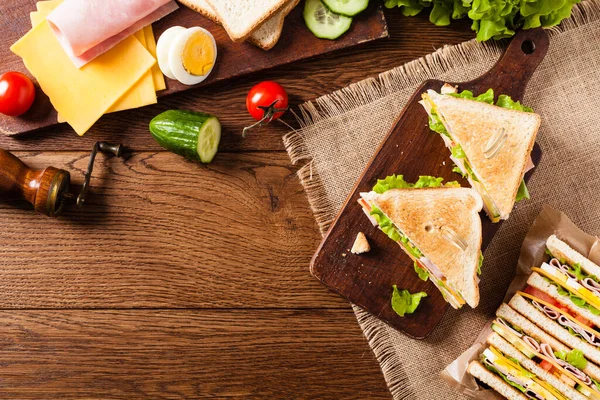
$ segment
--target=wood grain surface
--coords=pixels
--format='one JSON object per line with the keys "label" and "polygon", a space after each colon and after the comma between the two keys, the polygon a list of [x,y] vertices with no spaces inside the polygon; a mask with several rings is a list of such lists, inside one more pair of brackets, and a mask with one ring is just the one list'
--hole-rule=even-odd
{"label": "wood grain surface", "polygon": [[[419,87],[410,99],[357,182],[311,261],[311,273],[333,290],[341,294],[355,304],[369,311],[394,327],[417,339],[426,338],[439,323],[449,305],[431,281],[423,282],[414,271],[412,260],[397,248],[396,244],[380,231],[364,216],[362,207],[357,203],[361,193],[371,191],[377,180],[393,174],[402,174],[410,182],[415,182],[421,175],[430,175],[444,178],[445,182],[457,180],[464,186],[469,187],[469,182],[453,172],[454,163],[448,161],[449,152],[443,140],[436,134],[432,134],[427,122],[427,114],[420,103],[423,93],[429,90],[439,91],[445,81],[428,80]],[[547,52],[549,44],[547,33],[540,28],[517,33],[498,62],[488,72],[470,82],[450,82],[461,91],[468,90],[478,95],[492,88],[496,96],[506,94],[517,100],[522,101],[527,83]],[[390,301],[393,284],[414,293],[424,291],[428,294],[415,314],[400,317],[392,309]],[[483,210],[481,214],[483,240],[481,247],[484,252],[503,222],[492,223]],[[359,256],[353,255],[349,251],[357,232],[364,232],[369,238],[374,251]],[[533,164],[538,165],[541,158],[541,148],[536,145],[532,152]],[[526,42],[536,50],[527,54],[523,49]],[[534,170],[525,175],[526,183]],[[398,154],[399,147],[403,150]]]}
{"label": "wood grain surface", "polygon": [[[56,221],[33,213],[27,204],[0,201],[0,307],[1,341],[0,398],[41,399],[253,398],[264,399],[390,399],[384,379],[346,301],[326,289],[308,273],[308,263],[321,238],[280,138],[288,129],[279,122],[241,139],[242,128],[252,122],[245,110],[245,95],[252,85],[269,78],[286,86],[293,105],[318,97],[426,54],[446,44],[454,44],[472,38],[468,21],[459,21],[448,27],[434,27],[426,15],[406,18],[396,9],[385,11],[391,38],[162,98],[156,106],[106,116],[81,139],[65,124],[16,138],[0,135],[0,147],[14,152],[34,167],[52,165],[70,170],[76,185],[80,185],[89,152],[96,141],[123,142],[130,150],[125,161],[99,156],[88,203],[82,211],[72,210]],[[186,108],[218,114],[224,126],[221,150],[214,163],[204,168],[162,151],[146,131],[151,117],[169,108]],[[4,1],[0,5],[0,45],[3,50],[12,45],[14,10],[7,14]],[[287,115],[284,121],[295,125],[293,116]],[[0,59],[0,70],[8,69]]]}
{"label": "wood grain surface", "polygon": [[[151,310],[143,311],[105,310],[62,310],[58,311],[22,311],[0,312],[3,339],[0,346],[2,365],[0,395],[1,399],[80,399],[84,398],[113,399],[189,399],[193,398],[246,399],[381,399],[389,396],[380,374],[375,372],[359,326],[346,323],[354,317],[350,310]],[[323,365],[335,366],[335,375],[324,380]]]}

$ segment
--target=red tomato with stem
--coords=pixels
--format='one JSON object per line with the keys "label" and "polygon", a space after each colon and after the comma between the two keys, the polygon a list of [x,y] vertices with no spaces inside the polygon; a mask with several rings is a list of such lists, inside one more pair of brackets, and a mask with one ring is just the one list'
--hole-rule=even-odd
{"label": "red tomato with stem", "polygon": [[288,95],[284,88],[276,82],[272,81],[265,81],[256,85],[250,90],[246,99],[246,105],[248,111],[254,119],[258,121],[262,120],[265,116],[266,110],[260,107],[268,108],[273,105],[273,110],[271,120],[275,120],[281,117],[288,107]]}
{"label": "red tomato with stem", "polygon": [[24,74],[17,72],[6,72],[0,76],[0,113],[11,116],[20,116],[29,110],[35,98],[35,87],[29,78]]}

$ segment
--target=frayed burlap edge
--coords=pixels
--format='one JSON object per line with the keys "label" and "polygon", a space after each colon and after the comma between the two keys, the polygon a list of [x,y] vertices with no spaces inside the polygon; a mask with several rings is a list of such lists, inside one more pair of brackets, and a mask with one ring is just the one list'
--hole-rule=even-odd
{"label": "frayed burlap edge", "polygon": [[[318,171],[314,170],[312,156],[306,144],[303,129],[312,125],[318,126],[321,121],[340,116],[354,109],[376,101],[383,101],[386,97],[407,86],[416,86],[425,80],[435,78],[454,69],[491,57],[496,57],[502,48],[501,44],[495,42],[481,43],[472,40],[455,46],[446,46],[424,57],[420,58],[381,74],[376,78],[365,79],[333,93],[303,104],[299,106],[300,115],[295,114],[301,129],[290,132],[283,137],[284,145],[293,164],[307,162],[297,173],[307,194],[308,200],[322,234],[326,232],[337,214],[335,207],[328,199]],[[381,325],[367,312],[357,306],[353,305],[358,322],[366,337],[379,363],[388,386],[394,398],[402,399],[414,396],[414,392],[391,342],[388,329],[381,329]],[[587,0],[575,6],[569,19],[563,21],[560,26],[549,29],[550,37],[565,32],[600,19],[600,0]]]}

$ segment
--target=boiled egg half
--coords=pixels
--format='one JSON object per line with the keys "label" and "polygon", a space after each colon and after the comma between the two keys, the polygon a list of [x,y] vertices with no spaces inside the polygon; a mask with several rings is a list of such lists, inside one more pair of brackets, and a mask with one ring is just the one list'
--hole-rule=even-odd
{"label": "boiled egg half", "polygon": [[157,43],[157,57],[159,66],[164,75],[171,79],[175,79],[184,84],[189,85],[197,84],[206,79],[214,67],[217,56],[217,48],[215,40],[211,33],[200,27],[185,28],[180,26],[175,26],[166,30],[160,37]]}

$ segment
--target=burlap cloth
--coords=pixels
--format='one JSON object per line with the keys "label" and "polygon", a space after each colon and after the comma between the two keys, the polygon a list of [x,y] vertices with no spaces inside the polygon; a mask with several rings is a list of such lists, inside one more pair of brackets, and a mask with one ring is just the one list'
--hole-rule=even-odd
{"label": "burlap cloth", "polygon": [[[356,316],[379,362],[394,399],[460,399],[439,377],[440,371],[473,343],[479,332],[498,306],[514,274],[522,240],[543,204],[547,203],[564,212],[582,229],[591,234],[600,234],[600,0],[589,0],[576,7],[571,18],[552,31],[549,52],[528,85],[524,102],[541,115],[543,123],[537,139],[543,150],[543,158],[528,186],[532,195],[532,200],[519,203],[487,249],[481,282],[481,303],[477,309],[450,310],[428,339],[420,341],[410,339],[359,308],[355,307]],[[327,230],[362,171],[408,99],[422,81],[432,78],[453,81],[470,80],[486,72],[500,56],[503,46],[495,43],[482,44],[472,41],[456,46],[448,47],[382,74],[376,79],[368,79],[326,96],[300,106],[300,130],[289,133],[283,140],[293,163],[305,163],[298,173],[322,233]]]}

